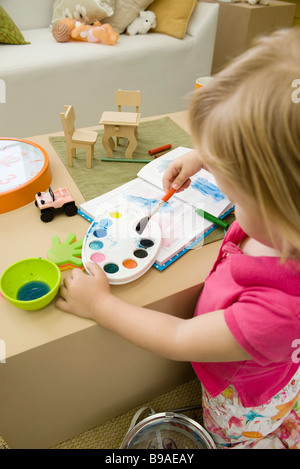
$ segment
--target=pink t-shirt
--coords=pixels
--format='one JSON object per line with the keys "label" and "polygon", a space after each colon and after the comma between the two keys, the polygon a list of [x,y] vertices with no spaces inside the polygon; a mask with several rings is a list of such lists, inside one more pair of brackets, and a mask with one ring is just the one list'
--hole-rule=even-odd
{"label": "pink t-shirt", "polygon": [[295,339],[300,339],[300,263],[296,261],[289,261],[283,265],[277,257],[257,257],[245,255],[238,246],[246,235],[235,221],[223,241],[218,257],[206,281],[195,311],[195,316],[224,308],[226,323],[238,343],[251,356],[253,360],[221,363],[192,363],[195,371],[203,385],[214,398],[231,384],[235,386],[243,405],[247,407],[264,404],[287,384],[299,367],[298,360],[293,359],[295,350],[292,345]]}

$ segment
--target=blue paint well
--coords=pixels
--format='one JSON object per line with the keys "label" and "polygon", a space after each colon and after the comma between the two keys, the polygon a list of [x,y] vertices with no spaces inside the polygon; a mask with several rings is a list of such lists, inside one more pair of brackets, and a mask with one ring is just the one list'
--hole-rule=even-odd
{"label": "blue paint well", "polygon": [[90,241],[89,247],[94,250],[102,249],[103,247],[103,243],[100,241],[92,241],[91,243]]}
{"label": "blue paint well", "polygon": [[107,230],[104,228],[98,228],[100,229],[95,229],[93,233],[94,236],[98,238],[103,238],[107,236]]}
{"label": "blue paint well", "polygon": [[108,219],[103,219],[99,221],[99,226],[103,228],[107,228],[111,226],[113,224],[112,220]]}

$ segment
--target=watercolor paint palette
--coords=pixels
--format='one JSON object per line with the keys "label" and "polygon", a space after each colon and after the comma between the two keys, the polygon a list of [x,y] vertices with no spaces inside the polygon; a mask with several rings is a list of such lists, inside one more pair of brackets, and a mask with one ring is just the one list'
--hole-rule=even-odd
{"label": "watercolor paint palette", "polygon": [[88,273],[87,262],[94,262],[98,264],[106,274],[110,284],[118,285],[128,283],[135,280],[147,272],[154,263],[161,244],[161,230],[158,224],[150,220],[143,233],[139,235],[136,230],[136,227],[141,218],[145,217],[145,212],[141,209],[131,204],[119,204],[115,206],[107,207],[95,218],[85,236],[82,251],[82,261]]}

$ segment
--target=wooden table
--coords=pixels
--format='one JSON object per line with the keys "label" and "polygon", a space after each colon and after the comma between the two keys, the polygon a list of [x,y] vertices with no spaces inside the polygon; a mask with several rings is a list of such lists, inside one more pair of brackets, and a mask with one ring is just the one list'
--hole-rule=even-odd
{"label": "wooden table", "polygon": [[[0,340],[5,341],[7,357],[5,364],[0,363],[0,434],[11,448],[48,448],[138,406],[194,377],[191,364],[173,362],[140,349],[93,322],[63,312],[56,308],[54,301],[42,310],[33,312],[20,311],[0,296]],[[190,251],[163,272],[152,268],[144,276],[129,284],[112,287],[113,293],[127,301],[183,317],[191,317],[202,285],[211,267],[219,249],[220,241],[195,250]],[[49,224],[42,223],[33,202],[19,209],[0,215],[0,272],[16,261],[29,257],[46,257],[53,236],[58,235],[63,241],[69,233],[74,232],[78,239],[84,236],[89,224],[80,215],[73,217],[58,216]],[[53,176],[51,187],[56,188],[62,186],[68,187],[78,205],[85,200],[64,165],[53,149],[48,139],[49,135],[28,138],[41,146],[48,152]],[[173,120],[188,131],[185,112],[169,115]],[[65,271],[62,276],[69,275],[69,271]]]}
{"label": "wooden table", "polygon": [[116,112],[104,111],[99,123],[104,126],[102,141],[103,146],[108,156],[113,158],[113,152],[115,145],[113,137],[117,137],[117,142],[120,137],[128,139],[128,145],[125,154],[125,158],[132,158],[133,153],[137,146],[138,127],[140,120],[140,113],[128,112]]}

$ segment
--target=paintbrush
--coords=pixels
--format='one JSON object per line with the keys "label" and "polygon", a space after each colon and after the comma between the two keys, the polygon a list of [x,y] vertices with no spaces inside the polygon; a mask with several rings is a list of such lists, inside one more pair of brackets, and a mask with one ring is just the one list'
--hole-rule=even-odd
{"label": "paintbrush", "polygon": [[138,234],[142,234],[146,227],[151,217],[169,200],[173,195],[176,191],[176,190],[172,188],[165,195],[155,206],[152,211],[148,216],[142,218],[139,222],[136,227],[136,232],[137,230]]}

